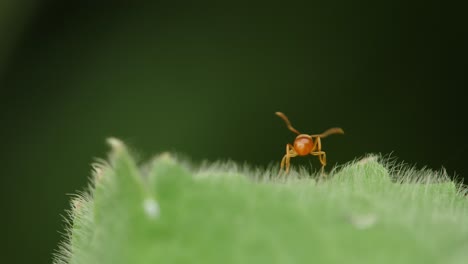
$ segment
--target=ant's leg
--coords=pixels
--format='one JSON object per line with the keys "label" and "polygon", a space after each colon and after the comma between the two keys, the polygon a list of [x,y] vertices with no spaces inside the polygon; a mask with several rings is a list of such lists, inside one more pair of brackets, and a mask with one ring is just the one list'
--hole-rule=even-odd
{"label": "ant's leg", "polygon": [[321,150],[321,141],[320,137],[316,137],[315,140],[315,142],[312,148],[311,153],[312,155],[312,152],[320,152]]}
{"label": "ant's leg", "polygon": [[322,165],[321,170],[322,175],[324,175],[324,168],[326,165],[326,153],[323,151],[315,151],[310,153],[311,155],[318,156],[319,160],[321,164]]}
{"label": "ant's leg", "polygon": [[318,141],[321,139],[317,138],[316,139],[316,140],[312,142],[314,142],[311,152],[318,151],[319,151],[318,146]]}
{"label": "ant's leg", "polygon": [[321,169],[321,175],[324,175],[324,168],[326,165],[326,156],[325,152],[321,150],[321,138],[319,137],[317,137],[316,141],[317,147],[316,152],[322,153],[319,155],[319,159],[322,166]]}
{"label": "ant's leg", "polygon": [[322,170],[322,175],[324,175],[324,168],[326,165],[327,164],[326,159],[326,154],[323,150],[322,152],[323,152],[321,156],[319,156],[320,161],[322,165],[321,172]]}
{"label": "ant's leg", "polygon": [[292,157],[296,157],[297,155],[296,150],[295,152],[294,148],[292,148],[288,158],[287,157],[286,164],[286,173],[288,173],[290,168],[290,158]]}
{"label": "ant's leg", "polygon": [[326,164],[326,153],[323,151],[314,151],[310,153],[310,154],[314,156],[318,156],[320,162],[322,166],[325,166]]}
{"label": "ant's leg", "polygon": [[321,157],[322,157],[322,161],[321,162],[323,166],[326,166],[327,164],[326,157],[326,153],[322,151],[323,153]]}
{"label": "ant's leg", "polygon": [[317,147],[316,151],[320,152],[321,150],[321,138],[319,137],[317,137],[316,141]]}
{"label": "ant's leg", "polygon": [[280,173],[282,171],[285,163],[285,160],[287,156],[287,155],[288,154],[284,155],[281,161],[280,168]]}
{"label": "ant's leg", "polygon": [[289,151],[289,145],[291,144],[286,144],[286,153],[283,157],[280,165],[280,171],[282,170],[285,164],[285,160],[287,159]]}
{"label": "ant's leg", "polygon": [[289,173],[290,165],[290,158],[293,157],[297,156],[297,154],[293,146],[294,145],[288,144],[289,148],[288,157],[287,155],[286,162],[286,173]]}
{"label": "ant's leg", "polygon": [[286,161],[286,173],[289,173],[290,165],[290,158],[292,157],[296,157],[297,155],[297,153],[293,150],[295,149],[293,149],[288,157]]}
{"label": "ant's leg", "polygon": [[281,170],[286,164],[286,168],[285,172],[287,173],[289,172],[290,164],[290,158],[293,157],[297,156],[297,154],[294,148],[291,144],[287,144],[286,147],[286,153],[284,157],[283,158],[281,165]]}
{"label": "ant's leg", "polygon": [[286,143],[286,154],[283,156],[280,167],[280,172],[283,169],[285,164],[286,164],[286,170],[288,171],[289,166],[289,162],[290,156],[292,153],[290,152],[294,151],[294,149],[292,145],[288,143],[287,145]]}

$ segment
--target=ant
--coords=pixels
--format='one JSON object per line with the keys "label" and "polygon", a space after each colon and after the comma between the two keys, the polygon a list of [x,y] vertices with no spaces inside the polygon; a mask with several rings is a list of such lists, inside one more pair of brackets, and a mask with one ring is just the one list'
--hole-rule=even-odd
{"label": "ant", "polygon": [[324,172],[324,168],[326,164],[326,154],[321,148],[321,138],[324,138],[332,134],[344,134],[343,129],[339,128],[331,128],[327,130],[321,134],[311,135],[306,134],[302,134],[294,128],[292,126],[289,120],[286,115],[281,112],[276,112],[275,114],[284,120],[289,130],[299,135],[294,140],[294,145],[286,144],[286,153],[281,161],[280,172],[286,164],[286,173],[290,172],[289,171],[290,165],[290,159],[291,157],[311,155],[318,156],[320,162],[322,166],[321,168],[322,176]]}

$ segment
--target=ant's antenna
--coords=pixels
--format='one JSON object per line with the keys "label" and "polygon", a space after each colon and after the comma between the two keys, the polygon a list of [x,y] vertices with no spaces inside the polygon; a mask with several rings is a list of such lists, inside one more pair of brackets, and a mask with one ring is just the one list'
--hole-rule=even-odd
{"label": "ant's antenna", "polygon": [[324,138],[332,134],[344,134],[344,133],[343,129],[339,128],[331,128],[327,130],[321,134],[315,135],[311,135],[311,137],[317,137]]}
{"label": "ant's antenna", "polygon": [[275,114],[284,120],[289,130],[299,135],[301,133],[299,132],[294,128],[292,126],[289,120],[286,116],[286,115],[281,112],[276,112]]}

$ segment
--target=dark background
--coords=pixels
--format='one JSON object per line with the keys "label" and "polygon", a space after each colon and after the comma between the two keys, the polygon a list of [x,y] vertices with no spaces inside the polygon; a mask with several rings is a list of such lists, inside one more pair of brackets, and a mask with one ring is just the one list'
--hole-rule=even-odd
{"label": "dark background", "polygon": [[[347,135],[327,138],[323,141],[330,165],[341,164],[369,153],[393,154],[398,160],[438,170],[445,167],[451,176],[468,177],[468,170],[464,163],[467,154],[465,97],[461,93],[466,86],[466,16],[462,8],[446,2],[368,1],[324,1],[269,3],[250,1],[195,2],[143,1],[128,3],[81,1],[73,4],[62,1],[20,1],[8,0],[0,4],[0,101],[2,185],[2,220],[6,222],[3,236],[4,263],[50,263],[51,255],[59,240],[70,194],[86,187],[93,158],[106,156],[105,138],[112,135],[121,138],[135,150],[141,160],[162,151],[175,151],[186,155],[194,161],[228,159],[263,166],[273,161],[279,162],[284,153],[286,142],[293,142],[294,136],[273,112],[284,111],[302,133],[318,133],[332,126],[342,126]],[[310,164],[318,169],[317,159],[295,158],[293,164]]]}

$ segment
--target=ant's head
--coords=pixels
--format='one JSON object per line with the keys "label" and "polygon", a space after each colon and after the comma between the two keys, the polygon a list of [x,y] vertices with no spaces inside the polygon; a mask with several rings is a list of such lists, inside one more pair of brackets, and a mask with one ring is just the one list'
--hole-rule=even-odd
{"label": "ant's head", "polygon": [[299,156],[309,155],[314,148],[314,142],[311,136],[306,134],[301,134],[296,137],[296,138],[293,145],[295,150]]}

